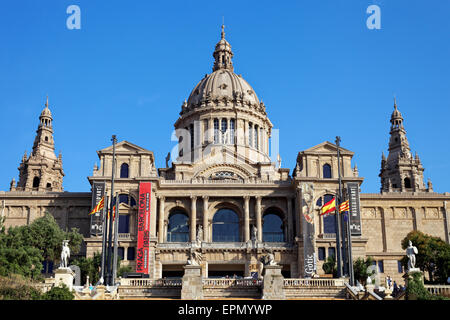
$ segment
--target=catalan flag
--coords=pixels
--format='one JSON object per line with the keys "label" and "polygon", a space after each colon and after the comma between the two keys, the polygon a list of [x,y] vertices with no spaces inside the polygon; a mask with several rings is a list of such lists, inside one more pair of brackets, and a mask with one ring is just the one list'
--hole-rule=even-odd
{"label": "catalan flag", "polygon": [[100,201],[97,204],[92,210],[89,214],[90,215],[94,214],[94,213],[98,212],[103,209],[104,205],[104,197],[102,197]]}
{"label": "catalan flag", "polygon": [[336,198],[334,198],[332,199],[326,203],[325,203],[321,209],[321,213],[320,214],[321,216],[328,215],[332,213],[336,210]]}
{"label": "catalan flag", "polygon": [[339,209],[340,214],[341,212],[345,212],[349,210],[349,200],[346,201],[340,204]]}
{"label": "catalan flag", "polygon": [[[115,218],[115,216],[116,206],[114,205],[112,209],[113,213],[113,222]],[[108,210],[108,220],[110,218],[110,214]]]}

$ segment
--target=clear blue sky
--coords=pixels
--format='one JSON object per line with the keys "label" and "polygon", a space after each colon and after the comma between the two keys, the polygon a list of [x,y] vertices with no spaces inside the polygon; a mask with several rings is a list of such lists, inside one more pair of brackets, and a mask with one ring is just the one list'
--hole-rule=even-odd
{"label": "clear blue sky", "polygon": [[[0,69],[1,151],[0,190],[8,190],[12,177],[18,178],[18,166],[25,150],[31,150],[41,111],[47,94],[54,119],[56,153],[62,151],[65,191],[89,191],[90,187],[86,177],[92,174],[94,163],[98,162],[96,150],[109,146],[112,134],[153,151],[158,168],[165,165],[164,158],[174,145],[170,138],[183,101],[202,77],[211,72],[214,46],[220,37],[220,26],[225,15],[226,37],[233,47],[235,72],[243,75],[266,105],[268,114],[275,128],[280,129],[280,152],[284,167],[294,169],[297,153],[327,140],[333,142],[337,134],[342,137],[342,146],[355,152],[354,160],[364,181],[362,192],[380,192],[379,174],[382,150],[387,154],[389,128],[394,94],[405,119],[405,126],[412,151],[418,153],[425,168],[424,177],[432,180],[436,192],[450,192],[450,128],[450,1],[342,0],[298,1],[103,1],[94,0],[13,1],[0,2]],[[67,6],[77,4],[81,10],[81,30],[70,30],[66,28]],[[381,30],[368,30],[366,8],[374,3],[381,8]]]}

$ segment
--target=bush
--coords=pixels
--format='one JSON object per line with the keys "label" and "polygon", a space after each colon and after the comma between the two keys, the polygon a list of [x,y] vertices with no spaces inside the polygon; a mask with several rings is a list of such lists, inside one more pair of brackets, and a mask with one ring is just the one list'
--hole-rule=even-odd
{"label": "bush", "polygon": [[406,293],[408,301],[409,300],[450,300],[450,299],[442,296],[435,296],[430,293],[424,286],[422,282],[422,276],[420,272],[415,272],[411,274],[412,278],[408,281],[408,285],[406,289]]}
{"label": "bush", "polygon": [[42,294],[42,299],[45,300],[73,300],[74,298],[74,293],[70,291],[68,287],[67,286],[63,284],[61,287],[57,286],[55,286],[50,290],[43,295]]}

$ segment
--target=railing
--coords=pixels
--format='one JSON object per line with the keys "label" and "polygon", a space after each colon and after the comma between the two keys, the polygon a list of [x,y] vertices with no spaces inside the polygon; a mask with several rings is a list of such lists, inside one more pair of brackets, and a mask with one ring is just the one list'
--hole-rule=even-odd
{"label": "railing", "polygon": [[258,180],[254,181],[242,180],[233,180],[229,179],[231,180],[160,180],[161,185],[162,184],[250,184],[270,184],[287,185],[291,185],[293,181],[289,180]]}
{"label": "railing", "polygon": [[240,287],[256,287],[261,286],[262,282],[262,280],[252,279],[215,279],[209,278],[207,279],[203,279],[203,285],[204,287],[215,288],[219,288]]}
{"label": "railing", "polygon": [[284,279],[284,286],[287,287],[339,287],[344,286],[344,279],[297,279],[294,278],[290,279]]}
{"label": "railing", "polygon": [[336,234],[334,233],[323,233],[322,238],[325,239],[334,239],[336,238]]}
{"label": "railing", "polygon": [[133,279],[125,278],[120,280],[120,282],[121,286],[142,287],[181,287],[182,283],[182,279]]}
{"label": "railing", "polygon": [[118,239],[123,240],[127,240],[131,239],[131,234],[129,233],[119,233],[118,235]]}
{"label": "railing", "polygon": [[450,285],[424,285],[427,290],[433,295],[438,295],[443,296],[450,297]]}

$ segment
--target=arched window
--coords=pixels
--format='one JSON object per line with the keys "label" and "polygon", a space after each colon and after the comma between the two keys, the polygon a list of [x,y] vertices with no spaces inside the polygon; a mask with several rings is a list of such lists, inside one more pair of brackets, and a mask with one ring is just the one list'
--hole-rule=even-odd
{"label": "arched window", "polygon": [[227,124],[227,119],[225,118],[223,118],[221,122],[221,133],[222,139],[221,139],[222,144],[227,144],[227,133],[228,129]]}
{"label": "arched window", "polygon": [[[324,231],[322,232],[331,234],[336,233],[336,218],[335,214],[331,214],[333,215],[328,215],[325,217],[323,217],[323,221]],[[317,200],[316,204],[319,208],[324,204],[331,200],[334,196],[330,194],[327,194]]]}
{"label": "arched window", "polygon": [[51,183],[47,183],[46,186],[47,189],[51,189]]}
{"label": "arched window", "polygon": [[215,214],[213,219],[212,238],[213,242],[239,242],[239,219],[237,214],[233,210],[223,208],[225,209],[219,209]]}
{"label": "arched window", "polygon": [[324,164],[323,167],[323,178],[332,178],[331,166],[328,164]]}
{"label": "arched window", "polygon": [[271,212],[264,215],[263,232],[263,242],[284,242],[283,222],[279,215]]}
{"label": "arched window", "polygon": [[167,242],[189,242],[189,235],[188,216],[182,211],[177,210],[170,214],[169,219],[167,234]]}
{"label": "arched window", "polygon": [[38,188],[40,183],[40,178],[38,177],[34,177],[33,182],[33,188]]}
{"label": "arched window", "polygon": [[123,163],[120,168],[120,178],[128,178],[129,176],[129,167],[127,163]]}
{"label": "arched window", "polygon": [[232,144],[236,143],[235,142],[235,121],[234,119],[230,119],[230,139],[229,143]]}
{"label": "arched window", "polygon": [[409,179],[408,177],[404,179],[404,184],[405,188],[411,188],[411,182],[410,177]]}
{"label": "arched window", "polygon": [[249,129],[248,131],[249,135],[248,140],[249,138],[249,146],[252,147],[253,145],[253,126],[251,122],[249,122],[249,126],[248,129]]}

